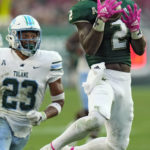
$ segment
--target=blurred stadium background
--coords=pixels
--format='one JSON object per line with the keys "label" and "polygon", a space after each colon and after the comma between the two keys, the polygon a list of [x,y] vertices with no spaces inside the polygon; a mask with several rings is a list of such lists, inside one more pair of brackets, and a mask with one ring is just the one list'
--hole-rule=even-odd
{"label": "blurred stadium background", "polygon": [[[63,59],[63,63],[65,74],[63,78],[63,82],[65,87],[66,95],[66,102],[62,114],[59,116],[49,120],[37,127],[34,127],[31,135],[30,140],[24,150],[39,150],[39,148],[53,139],[61,133],[74,118],[74,114],[81,108],[81,104],[78,93],[76,87],[76,83],[77,74],[74,69],[74,66],[69,66],[72,59],[68,53],[65,48],[65,43],[69,35],[70,35],[76,30],[73,26],[68,23],[68,11],[71,6],[76,3],[76,0],[0,0],[0,47],[7,47],[8,45],[5,39],[7,32],[7,28],[12,18],[13,18],[20,14],[27,14],[31,15],[37,19],[41,25],[42,31],[42,42],[41,49],[54,50],[58,51],[62,55]],[[150,102],[150,38],[150,0],[136,0],[139,5],[142,9],[141,26],[143,32],[146,38],[147,42],[147,48],[145,54],[141,57],[136,56],[132,51],[132,78],[133,96],[135,104],[135,116],[132,129],[131,136],[131,141],[128,150],[150,150],[150,108],[149,110]],[[45,98],[45,100],[41,108],[42,111],[50,101],[50,97],[47,91]],[[85,141],[83,140],[78,143],[81,144]],[[105,132],[101,133],[105,135]]]}

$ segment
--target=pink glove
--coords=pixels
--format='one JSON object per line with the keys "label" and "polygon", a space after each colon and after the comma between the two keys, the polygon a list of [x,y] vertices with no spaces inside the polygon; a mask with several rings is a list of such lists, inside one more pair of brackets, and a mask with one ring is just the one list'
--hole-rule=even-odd
{"label": "pink glove", "polygon": [[115,14],[120,13],[123,11],[122,9],[118,10],[115,9],[122,4],[121,0],[120,2],[117,2],[117,0],[106,0],[102,5],[100,1],[101,0],[97,0],[97,12],[98,16],[97,17],[101,19],[105,22]]}
{"label": "pink glove", "polygon": [[139,9],[138,11],[137,6],[138,5],[134,4],[134,11],[132,11],[132,9],[129,4],[127,7],[129,12],[129,16],[123,9],[123,13],[124,17],[122,15],[121,18],[122,22],[124,22],[128,28],[129,28],[130,32],[135,32],[139,30],[140,28],[140,19],[141,9]]}

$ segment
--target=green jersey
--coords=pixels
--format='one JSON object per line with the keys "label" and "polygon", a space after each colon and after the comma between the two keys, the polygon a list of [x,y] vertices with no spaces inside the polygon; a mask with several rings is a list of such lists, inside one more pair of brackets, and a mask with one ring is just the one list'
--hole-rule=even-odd
{"label": "green jersey", "polygon": [[[129,31],[125,24],[120,20],[122,19],[118,19],[118,20],[114,22],[109,22],[111,21],[106,22],[105,25],[103,40],[96,54],[94,55],[86,55],[86,58],[89,65],[90,66],[93,64],[97,63],[104,62],[107,64],[112,63],[122,63],[131,66],[130,50],[130,46],[131,36]],[[89,0],[83,0],[85,1],[80,1],[71,8],[69,12],[69,22],[73,24],[77,22],[81,22],[84,21],[89,22],[93,25],[97,16],[97,4],[95,1]],[[132,8],[134,3],[132,0],[123,0],[122,7],[122,8],[126,8],[127,5],[130,5]]]}

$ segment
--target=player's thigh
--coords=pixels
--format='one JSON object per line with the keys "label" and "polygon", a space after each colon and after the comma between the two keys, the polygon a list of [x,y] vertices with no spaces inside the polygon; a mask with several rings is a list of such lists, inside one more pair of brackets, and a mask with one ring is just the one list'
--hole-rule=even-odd
{"label": "player's thigh", "polygon": [[104,81],[105,82],[103,82],[99,85],[98,85],[93,89],[91,93],[88,97],[89,103],[89,112],[96,111],[97,111],[102,114],[105,118],[109,119],[110,118],[111,108],[113,100],[114,95],[113,90],[109,83],[108,83]]}
{"label": "player's thigh", "polygon": [[13,136],[13,138],[10,150],[23,150],[23,149],[27,143],[29,139],[29,136],[28,136],[24,138],[20,138]]}
{"label": "player's thigh", "polygon": [[107,134],[110,139],[112,139],[109,141],[112,141],[117,144],[118,143],[125,146],[123,147],[126,147],[128,145],[129,141],[129,137],[131,129],[133,117],[133,102],[131,97],[130,97],[127,92],[122,98],[120,97],[116,98],[113,103],[111,112],[111,116],[110,120],[108,120],[106,124],[107,128],[108,134]]}
{"label": "player's thigh", "polygon": [[6,120],[2,118],[0,118],[0,149],[5,150],[9,150],[11,144],[12,138],[11,130]]}

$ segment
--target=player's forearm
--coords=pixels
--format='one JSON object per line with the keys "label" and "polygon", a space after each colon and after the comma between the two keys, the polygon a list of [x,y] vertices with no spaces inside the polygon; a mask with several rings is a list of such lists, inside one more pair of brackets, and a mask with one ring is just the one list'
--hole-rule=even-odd
{"label": "player's forearm", "polygon": [[[47,119],[50,118],[51,118],[57,115],[61,112],[61,108],[62,109],[64,104],[64,100],[59,100],[59,102],[54,102],[48,106],[46,110],[44,111],[46,115]],[[53,106],[53,104],[54,104],[54,105]]]}
{"label": "player's forearm", "polygon": [[82,42],[83,47],[86,53],[86,54],[90,55],[94,55],[97,51],[101,44],[103,39],[103,32],[100,32],[96,31],[92,28],[90,32],[89,33]]}
{"label": "player's forearm", "polygon": [[143,54],[145,50],[146,42],[142,33],[140,29],[140,20],[141,8],[140,10],[135,2],[134,7],[134,9],[132,9],[130,5],[127,5],[128,13],[124,10],[122,11],[123,15],[121,18],[121,19],[126,25],[130,31],[131,35],[131,44],[135,53],[139,55],[142,55]]}
{"label": "player's forearm", "polygon": [[101,44],[103,39],[104,29],[105,23],[99,19],[95,19],[97,20],[95,22],[93,26],[91,23],[84,22],[86,23],[78,23],[76,24],[79,32],[79,38],[83,48],[84,48],[84,49],[86,53],[86,54],[93,55],[96,53]]}
{"label": "player's forearm", "polygon": [[131,44],[135,53],[139,55],[142,55],[144,53],[146,45],[146,42],[143,36],[142,38],[138,39],[133,39],[131,40]]}

